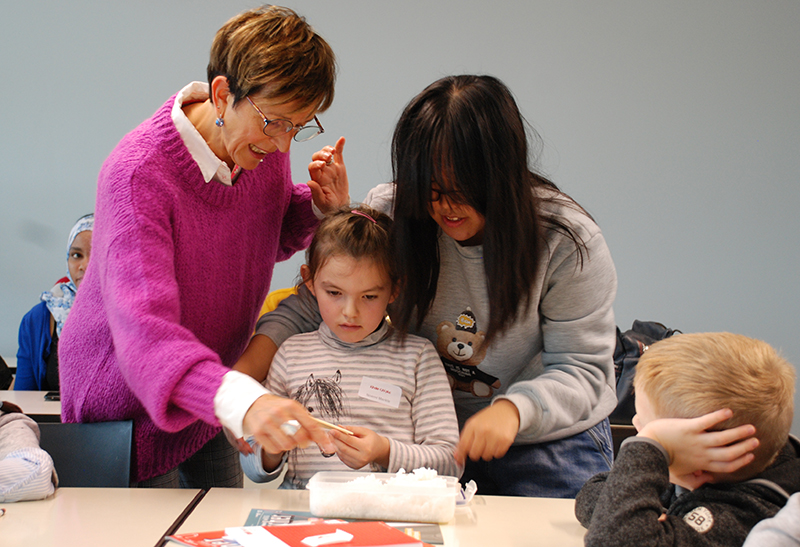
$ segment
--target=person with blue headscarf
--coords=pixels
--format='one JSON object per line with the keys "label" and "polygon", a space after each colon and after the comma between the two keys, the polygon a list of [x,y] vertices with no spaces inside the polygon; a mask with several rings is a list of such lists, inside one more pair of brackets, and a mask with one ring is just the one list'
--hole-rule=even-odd
{"label": "person with blue headscarf", "polygon": [[19,331],[19,348],[17,354],[17,371],[14,386],[14,390],[59,391],[57,344],[65,321],[73,304],[78,288],[84,276],[91,252],[92,231],[94,226],[94,214],[89,214],[80,218],[75,224],[70,232],[67,247],[67,277],[62,278],[48,291],[42,293],[40,302],[29,311],[22,319]]}

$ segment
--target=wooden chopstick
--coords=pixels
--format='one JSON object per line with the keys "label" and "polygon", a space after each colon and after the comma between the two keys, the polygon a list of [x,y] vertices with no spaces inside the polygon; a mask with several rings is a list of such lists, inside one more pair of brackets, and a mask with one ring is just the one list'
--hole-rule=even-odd
{"label": "wooden chopstick", "polygon": [[356,435],[351,431],[342,427],[325,421],[317,418],[313,416],[310,417],[322,427],[326,429],[333,429],[341,432],[351,436]]}

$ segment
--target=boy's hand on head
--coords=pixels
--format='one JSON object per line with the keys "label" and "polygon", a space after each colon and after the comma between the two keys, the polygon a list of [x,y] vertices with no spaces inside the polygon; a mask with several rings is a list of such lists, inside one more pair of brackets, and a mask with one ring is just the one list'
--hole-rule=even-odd
{"label": "boy's hand on head", "polygon": [[461,432],[460,439],[454,455],[456,462],[460,465],[464,465],[467,457],[474,461],[481,459],[487,461],[504,456],[513,442],[519,430],[520,420],[518,408],[511,401],[501,398],[469,418]]}
{"label": "boy's hand on head", "polygon": [[312,155],[312,160],[309,164],[308,169],[311,180],[307,182],[312,194],[313,201],[320,210],[325,213],[350,204],[349,184],[343,157],[344,137],[340,137],[334,147],[327,146]]}
{"label": "boy's hand on head", "polygon": [[717,431],[706,431],[710,428],[732,417],[733,413],[728,409],[722,409],[696,418],[684,419],[656,419],[646,424],[637,435],[657,441],[668,452],[671,481],[693,489],[709,481],[712,477],[709,473],[730,473],[736,471],[753,460],[752,452],[758,445],[758,440],[754,437],[755,429],[752,425],[744,425],[729,429]]}
{"label": "boy's hand on head", "polygon": [[347,425],[347,429],[353,432],[353,436],[334,430],[329,432],[335,446],[337,455],[344,464],[353,469],[359,469],[369,464],[374,463],[388,469],[389,460],[390,444],[388,439],[367,428]]}

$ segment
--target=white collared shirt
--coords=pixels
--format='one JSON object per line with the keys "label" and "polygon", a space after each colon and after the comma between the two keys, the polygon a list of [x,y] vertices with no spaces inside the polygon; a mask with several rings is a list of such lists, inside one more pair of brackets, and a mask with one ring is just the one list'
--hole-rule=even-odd
{"label": "white collared shirt", "polygon": [[232,175],[231,170],[226,163],[217,157],[204,139],[182,110],[183,104],[206,101],[209,97],[209,85],[203,82],[195,81],[182,88],[177,95],[171,111],[171,117],[180,135],[190,154],[199,167],[206,183],[214,180],[232,187]]}

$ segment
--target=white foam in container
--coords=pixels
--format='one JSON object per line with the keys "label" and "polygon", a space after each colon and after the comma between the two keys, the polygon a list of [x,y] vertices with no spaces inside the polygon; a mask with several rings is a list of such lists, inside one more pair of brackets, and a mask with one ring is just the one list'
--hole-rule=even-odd
{"label": "white foam in container", "polygon": [[454,516],[457,495],[460,487],[457,477],[439,476],[433,471],[419,474],[417,469],[414,473],[404,473],[318,472],[310,480],[307,487],[310,491],[310,512],[317,517],[441,523],[449,522]]}

